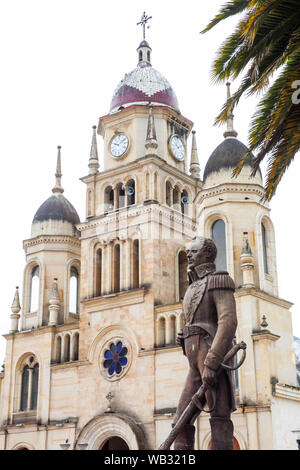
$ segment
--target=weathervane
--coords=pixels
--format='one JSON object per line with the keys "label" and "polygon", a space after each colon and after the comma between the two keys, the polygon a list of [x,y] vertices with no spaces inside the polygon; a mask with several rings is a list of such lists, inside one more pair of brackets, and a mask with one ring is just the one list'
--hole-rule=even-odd
{"label": "weathervane", "polygon": [[141,21],[136,24],[138,25],[142,25],[143,27],[143,40],[145,40],[145,29],[146,23],[153,17],[151,16],[147,16],[145,12],[143,12],[143,14],[141,18]]}

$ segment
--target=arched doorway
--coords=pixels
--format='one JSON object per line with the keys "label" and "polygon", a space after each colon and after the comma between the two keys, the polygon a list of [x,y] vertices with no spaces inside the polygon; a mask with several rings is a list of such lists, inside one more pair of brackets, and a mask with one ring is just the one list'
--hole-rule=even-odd
{"label": "arched doorway", "polygon": [[129,450],[129,448],[126,442],[121,438],[117,436],[114,436],[110,438],[101,446],[99,450]]}

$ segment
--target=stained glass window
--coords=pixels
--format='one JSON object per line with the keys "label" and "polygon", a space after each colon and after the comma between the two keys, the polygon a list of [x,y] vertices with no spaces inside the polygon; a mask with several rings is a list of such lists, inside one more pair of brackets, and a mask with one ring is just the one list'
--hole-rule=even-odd
{"label": "stained glass window", "polygon": [[127,357],[128,349],[124,347],[122,341],[118,341],[116,344],[112,343],[109,348],[105,350],[104,355],[104,368],[108,370],[108,374],[111,376],[114,374],[120,374],[123,368],[127,365],[128,361]]}

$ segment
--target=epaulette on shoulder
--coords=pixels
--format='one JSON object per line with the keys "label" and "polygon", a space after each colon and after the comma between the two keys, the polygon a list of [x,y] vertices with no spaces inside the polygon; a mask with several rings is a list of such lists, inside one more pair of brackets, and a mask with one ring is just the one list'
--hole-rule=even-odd
{"label": "epaulette on shoulder", "polygon": [[235,285],[233,280],[226,271],[215,271],[210,277],[209,275],[208,284],[208,290],[217,289],[229,289],[234,291],[235,289]]}

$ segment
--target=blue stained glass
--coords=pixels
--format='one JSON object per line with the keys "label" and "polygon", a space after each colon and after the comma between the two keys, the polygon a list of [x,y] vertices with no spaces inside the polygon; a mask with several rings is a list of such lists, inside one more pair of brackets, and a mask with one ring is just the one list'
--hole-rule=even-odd
{"label": "blue stained glass", "polygon": [[111,376],[115,371],[116,363],[117,362],[112,362],[111,366],[110,366],[108,371]]}
{"label": "blue stained glass", "polygon": [[121,357],[126,356],[128,352],[128,351],[126,347],[124,347],[121,351],[119,355]]}
{"label": "blue stained glass", "polygon": [[111,359],[113,358],[113,354],[110,350],[106,350],[104,354],[104,357],[107,359]]}
{"label": "blue stained glass", "polygon": [[113,359],[109,359],[104,361],[104,366],[105,368],[109,368],[111,365],[113,361],[111,360]]}
{"label": "blue stained glass", "polygon": [[114,373],[119,374],[122,372],[122,368],[126,366],[128,362],[128,360],[126,356],[128,352],[128,348],[124,347],[122,341],[118,341],[117,344],[112,343],[109,348],[110,349],[105,350],[104,355],[105,360],[103,364],[104,368],[108,369],[108,373],[111,377]]}

